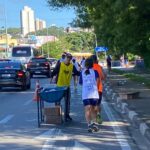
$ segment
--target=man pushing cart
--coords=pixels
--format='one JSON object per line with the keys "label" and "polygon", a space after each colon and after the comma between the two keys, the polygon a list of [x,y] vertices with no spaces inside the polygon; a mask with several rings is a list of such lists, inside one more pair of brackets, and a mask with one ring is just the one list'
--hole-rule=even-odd
{"label": "man pushing cart", "polygon": [[57,63],[57,64],[52,73],[51,78],[52,76],[51,80],[52,82],[53,77],[56,76],[56,83],[58,87],[65,87],[63,86],[67,87],[66,93],[65,96],[65,108],[66,108],[64,113],[65,117],[65,122],[69,121],[73,120],[72,119],[69,114],[70,112],[70,99],[71,97],[70,86],[72,75],[73,68],[73,64],[71,63],[72,57],[72,55],[68,53],[67,53],[65,57],[65,60],[62,62]]}

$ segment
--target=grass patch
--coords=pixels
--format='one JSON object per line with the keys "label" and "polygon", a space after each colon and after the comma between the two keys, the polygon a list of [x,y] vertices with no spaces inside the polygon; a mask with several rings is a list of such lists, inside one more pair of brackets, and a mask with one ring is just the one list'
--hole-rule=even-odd
{"label": "grass patch", "polygon": [[146,78],[134,73],[128,73],[125,71],[120,70],[116,69],[113,69],[112,71],[118,74],[120,74],[133,81],[135,81],[142,84],[143,82],[149,89],[150,87],[150,80],[148,79],[146,79]]}

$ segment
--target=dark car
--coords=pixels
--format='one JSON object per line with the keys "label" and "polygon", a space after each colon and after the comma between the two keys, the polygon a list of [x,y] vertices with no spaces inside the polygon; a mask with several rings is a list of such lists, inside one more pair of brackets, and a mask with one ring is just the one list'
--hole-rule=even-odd
{"label": "dark car", "polygon": [[27,65],[27,69],[29,70],[31,77],[33,77],[33,75],[45,75],[49,78],[51,75],[50,63],[49,62],[47,59],[48,58],[42,57],[35,57],[31,59]]}
{"label": "dark car", "polygon": [[0,58],[0,61],[11,61],[11,59],[5,58]]}
{"label": "dark car", "polygon": [[0,61],[0,89],[4,87],[21,87],[22,90],[30,89],[31,84],[30,79],[30,75],[29,71],[27,71],[26,67],[18,61]]}

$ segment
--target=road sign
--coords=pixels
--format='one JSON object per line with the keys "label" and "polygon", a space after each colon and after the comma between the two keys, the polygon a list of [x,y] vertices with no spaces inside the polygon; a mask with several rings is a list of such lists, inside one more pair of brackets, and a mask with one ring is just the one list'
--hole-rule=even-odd
{"label": "road sign", "polygon": [[101,47],[95,47],[95,51],[98,52],[104,52],[108,51],[108,48],[103,46],[99,46]]}

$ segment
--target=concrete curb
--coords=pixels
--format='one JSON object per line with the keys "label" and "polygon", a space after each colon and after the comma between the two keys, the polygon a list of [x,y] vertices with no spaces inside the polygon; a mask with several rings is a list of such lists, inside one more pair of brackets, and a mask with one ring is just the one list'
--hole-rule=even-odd
{"label": "concrete curb", "polygon": [[141,134],[145,137],[148,142],[150,143],[150,129],[146,124],[145,122],[141,121],[141,120],[138,116],[138,115],[135,111],[131,110],[128,108],[128,104],[122,101],[122,100],[117,93],[113,92],[113,89],[111,89],[110,83],[107,82],[106,86],[104,83],[104,91],[107,99],[108,97],[110,98],[111,96],[111,100],[115,103],[115,106],[120,113],[125,114],[126,114],[128,118],[129,118],[133,125],[139,129]]}

